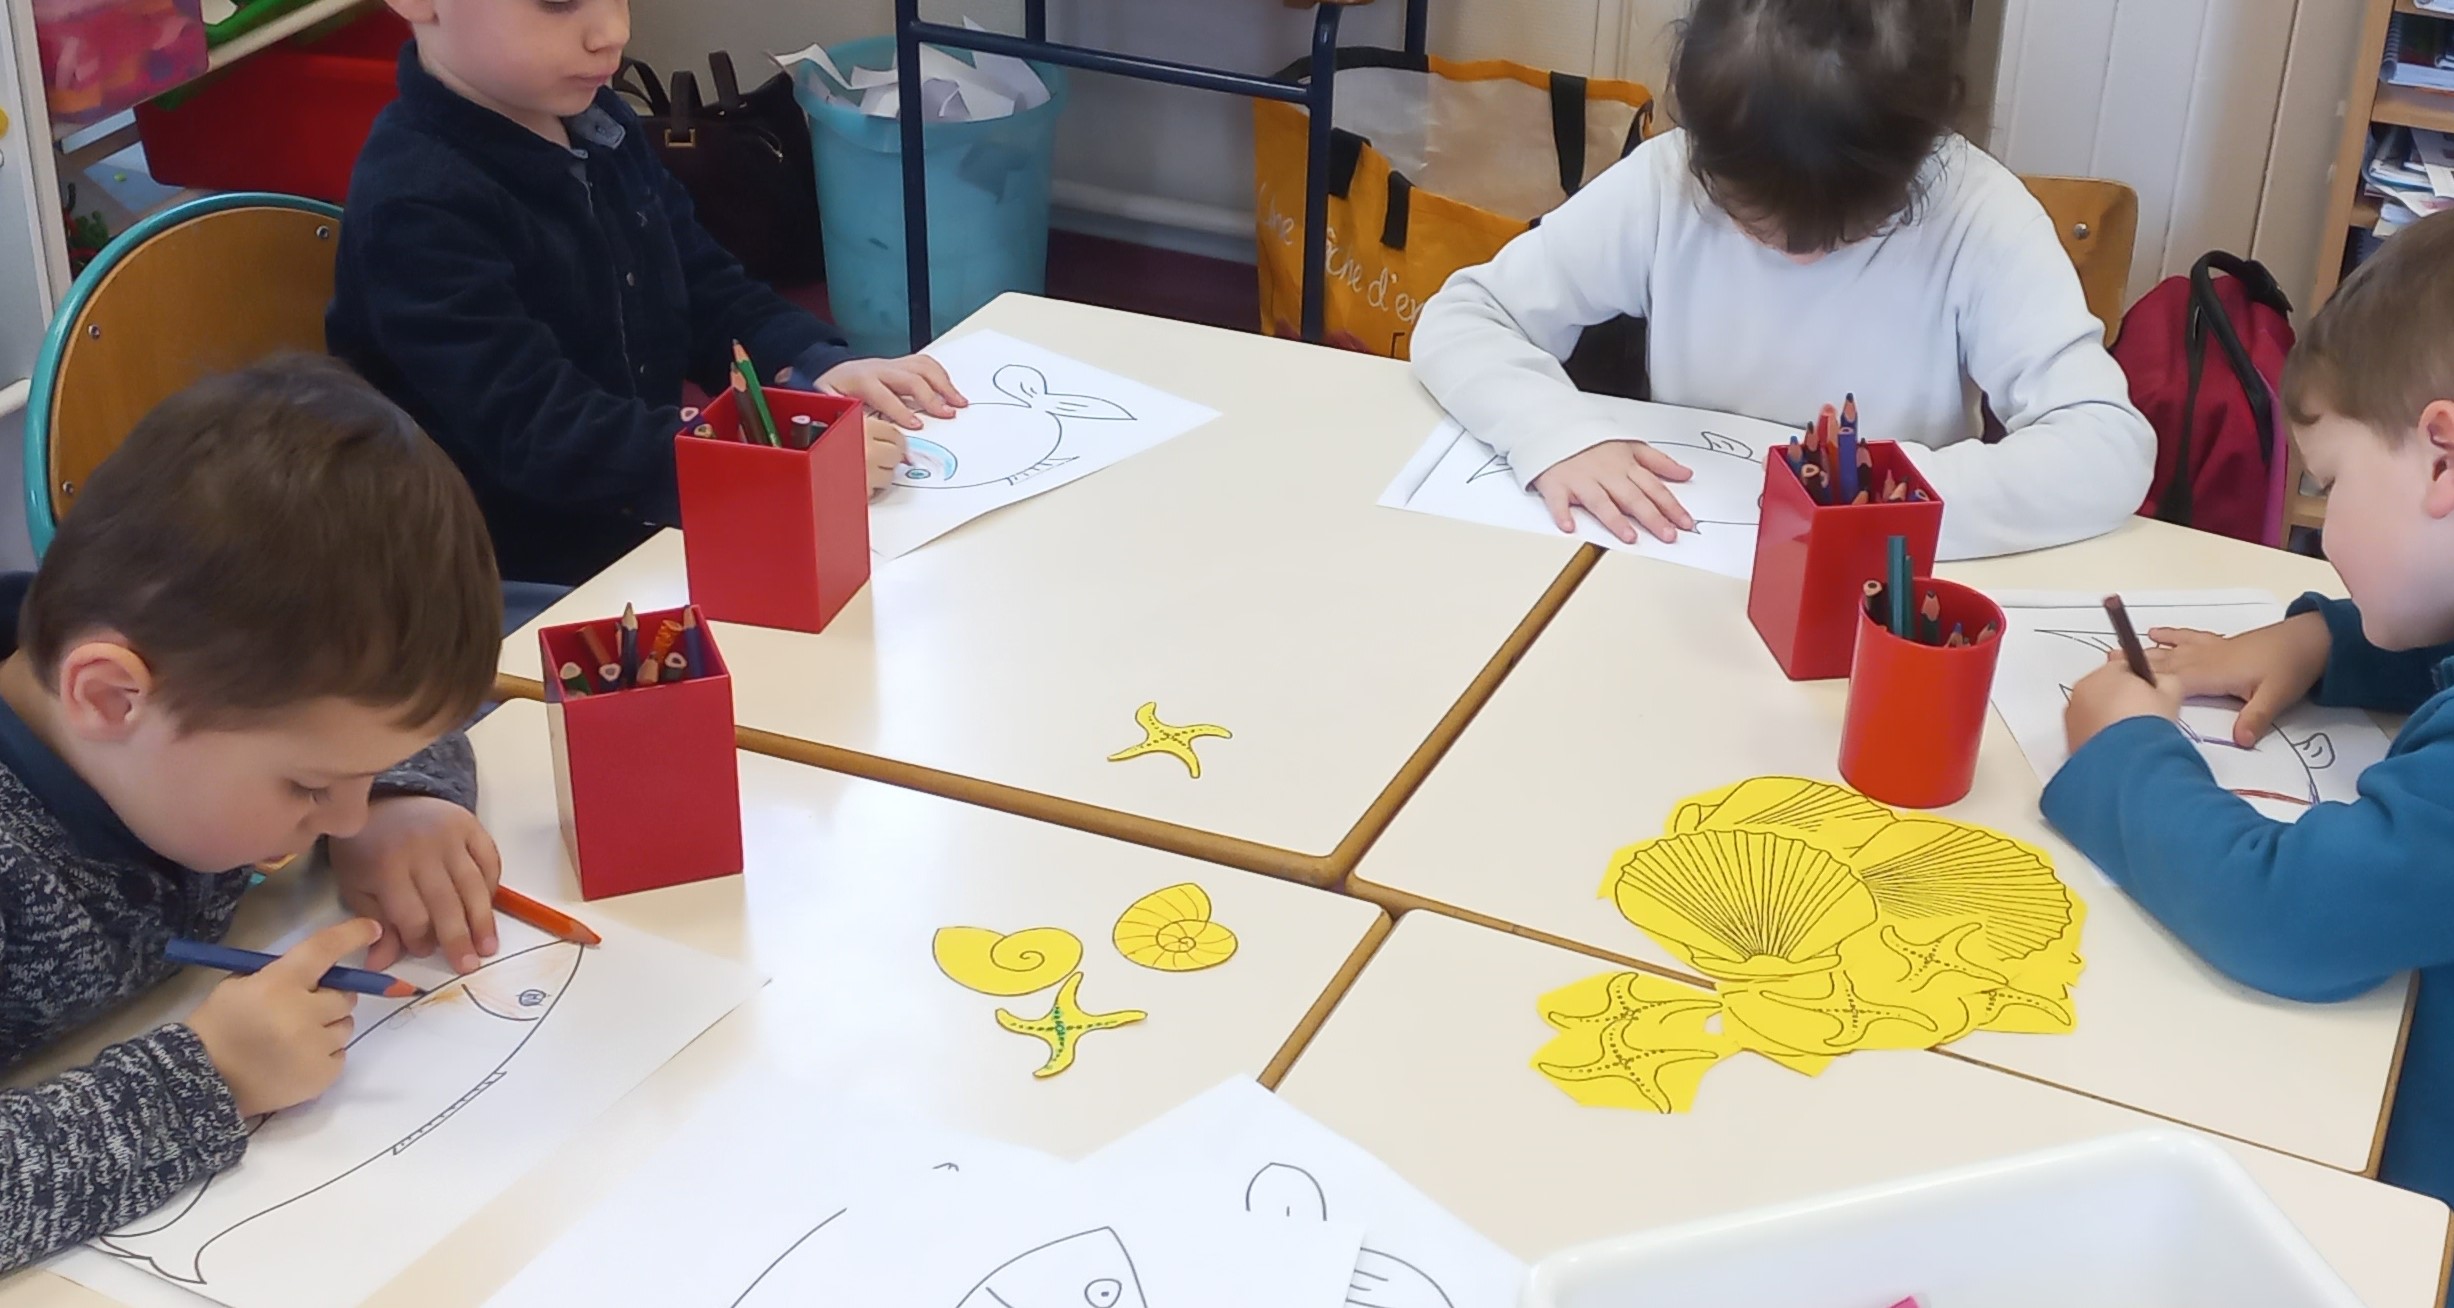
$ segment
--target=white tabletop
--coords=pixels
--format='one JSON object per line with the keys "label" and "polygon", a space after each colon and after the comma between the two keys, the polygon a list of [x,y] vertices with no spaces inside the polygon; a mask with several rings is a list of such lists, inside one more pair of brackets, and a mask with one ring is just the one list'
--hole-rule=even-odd
{"label": "white tabletop", "polygon": [[[1834,780],[1846,682],[1787,682],[1745,617],[1743,583],[1614,554],[1591,574],[1357,869],[1358,884],[1392,890],[1391,902],[1425,902],[1655,964],[1677,962],[1596,895],[1615,849],[1656,836],[1678,799],[1756,775],[1794,775]],[[2351,1003],[2313,1007],[2264,997],[2221,978],[2148,918],[2041,821],[2038,780],[2007,728],[1990,716],[1974,790],[1948,813],[2044,847],[2087,906],[2076,1034],[2053,1037],[1978,1032],[1952,1046],[1967,1057],[2347,1170],[2368,1171],[2381,1136],[2409,989],[2400,982]],[[2108,538],[2061,550],[1943,570],[1977,585],[2074,589],[2264,587],[2284,596],[2338,587],[2331,569],[2315,561],[2141,520]]]}
{"label": "white tabletop", "polygon": [[[1005,296],[956,331],[993,328],[1220,410],[1219,420],[1121,464],[981,519],[877,570],[868,588],[819,636],[719,625],[714,630],[733,669],[738,723],[783,739],[754,747],[1324,884],[1351,860],[1325,861],[1343,843],[1377,829],[1375,806],[1576,558],[1577,544],[1377,507],[1374,500],[1441,417],[1401,362],[1022,296]],[[579,590],[540,619],[550,624],[681,602],[686,590],[679,537],[667,533]],[[1235,738],[1201,741],[1202,778],[1163,756],[1110,764],[1107,757],[1142,740],[1134,710],[1151,700],[1169,724],[1218,723]],[[500,670],[533,683],[540,673],[533,628],[506,641]]]}
{"label": "white tabletop", "polygon": [[[578,911],[759,965],[774,981],[371,1301],[376,1306],[480,1303],[664,1140],[710,1088],[736,1075],[776,1075],[826,1091],[885,1099],[961,1129],[1069,1155],[1087,1152],[1233,1074],[1263,1075],[1386,918],[1362,901],[748,753],[740,757],[748,875],[597,902]],[[1147,1010],[1146,1022],[1085,1037],[1071,1071],[1035,1081],[1048,1047],[995,1025],[997,1007],[1035,1018],[1048,1009],[1048,993],[1001,1000],[959,988],[935,969],[931,936],[943,925],[1068,928],[1083,942],[1083,1008]],[[563,901],[578,897],[559,836],[543,706],[513,701],[472,730],[480,761],[481,813],[500,844],[509,883]],[[1109,939],[1118,914],[1138,896],[1189,880],[1203,886],[1241,946],[1233,959],[1207,971],[1168,975],[1125,962]],[[102,1302],[46,1272],[0,1280],[0,1306],[17,1308]],[[161,993],[64,1056],[75,1057],[179,1010]],[[278,915],[286,888],[277,883],[250,897],[254,915]],[[204,984],[185,977],[164,990]]]}
{"label": "white tabletop", "polygon": [[[1372,1151],[1461,1217],[1528,1260],[1589,1240],[1769,1205],[2160,1125],[2144,1115],[1934,1052],[1851,1054],[1812,1080],[1753,1055],[1735,1056],[1706,1073],[1692,1113],[1670,1116],[1579,1106],[1528,1065],[1551,1032],[1536,1011],[1540,994],[1609,969],[1608,964],[1555,947],[1419,911],[1404,917],[1279,1087],[1290,1102]],[[2222,1141],[2372,1308],[2437,1308],[2449,1214],[2437,1201],[2239,1142]]]}

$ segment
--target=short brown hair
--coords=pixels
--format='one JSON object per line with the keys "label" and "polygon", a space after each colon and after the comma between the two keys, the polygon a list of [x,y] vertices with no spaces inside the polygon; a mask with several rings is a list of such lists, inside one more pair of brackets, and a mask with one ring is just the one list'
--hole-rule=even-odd
{"label": "short brown hair", "polygon": [[2308,427],[2328,412],[2361,422],[2397,446],[2417,429],[2424,409],[2438,400],[2454,399],[2454,211],[2427,217],[2396,234],[2337,290],[2308,324],[2284,368],[2281,391],[2288,418],[2297,427]]}
{"label": "short brown hair", "polygon": [[500,639],[501,589],[486,525],[460,472],[407,415],[337,362],[295,355],[199,382],[160,404],[92,475],[67,514],[22,606],[19,642],[53,690],[59,659],[77,640],[114,631],[150,666],[163,701],[186,729],[224,727],[330,696],[398,713],[405,727],[460,721],[474,711],[491,687]]}
{"label": "short brown hair", "polygon": [[1691,173],[1711,201],[1747,225],[1775,225],[1791,253],[1814,254],[1871,237],[1915,210],[1924,167],[1961,112],[1967,91],[1959,66],[1962,37],[1959,0],[1699,0],[1678,29],[1670,77],[1675,118],[1688,135]]}

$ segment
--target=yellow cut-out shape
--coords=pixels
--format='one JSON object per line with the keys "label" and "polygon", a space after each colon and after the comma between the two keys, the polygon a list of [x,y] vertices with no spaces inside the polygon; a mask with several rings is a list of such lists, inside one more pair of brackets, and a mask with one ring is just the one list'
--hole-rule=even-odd
{"label": "yellow cut-out shape", "polygon": [[1593,1107],[1617,1107],[1665,1114],[1690,1110],[1705,1074],[1738,1046],[1711,1027],[1722,1012],[1719,1002],[1697,987],[1635,972],[1600,974],[1542,996],[1538,1007],[1559,1033],[1533,1056],[1532,1067],[1577,1102]]}
{"label": "yellow cut-out shape", "polygon": [[1733,982],[1800,975],[1834,967],[1840,942],[1873,923],[1877,906],[1856,873],[1832,854],[1799,838],[1762,831],[1701,830],[1647,842],[1619,851],[1606,889],[1629,920],[1709,977]]}
{"label": "yellow cut-out shape", "polygon": [[1694,799],[1674,810],[1674,821],[1691,809],[1701,810],[1697,829],[1756,829],[1801,836],[1836,854],[1855,849],[1898,818],[1892,810],[1854,791],[1830,783],[1790,777],[1755,778]]}
{"label": "yellow cut-out shape", "polygon": [[1069,931],[1052,927],[1034,928],[1002,935],[985,927],[955,926],[939,929],[933,940],[933,954],[938,967],[950,980],[979,993],[1000,997],[1016,997],[1038,992],[1058,983],[1079,967],[1084,950],[1079,938]]}
{"label": "yellow cut-out shape", "polygon": [[1155,754],[1163,754],[1176,758],[1186,766],[1191,778],[1198,779],[1202,774],[1201,762],[1194,748],[1194,742],[1205,738],[1232,739],[1232,732],[1213,724],[1194,724],[1180,727],[1167,724],[1157,717],[1157,702],[1144,703],[1135,713],[1135,720],[1145,733],[1144,741],[1109,756],[1108,762],[1120,762]]}
{"label": "yellow cut-out shape", "polygon": [[1042,1079],[1062,1073],[1073,1065],[1080,1039],[1090,1032],[1117,1028],[1146,1020],[1147,1013],[1139,1010],[1123,1010],[1107,1013],[1090,1013],[1080,1008],[1076,1000],[1083,974],[1077,972],[1065,978],[1047,1015],[1036,1019],[1023,1019],[1001,1008],[994,1015],[999,1025],[1009,1031],[1041,1039],[1048,1044],[1050,1052],[1046,1063],[1032,1074],[1036,1078]]}
{"label": "yellow cut-out shape", "polygon": [[1148,894],[1128,907],[1115,924],[1112,941],[1125,959],[1145,967],[1170,972],[1196,971],[1222,964],[1234,955],[1239,944],[1235,933],[1211,920],[1212,906],[1207,892],[1195,883],[1184,883]]}

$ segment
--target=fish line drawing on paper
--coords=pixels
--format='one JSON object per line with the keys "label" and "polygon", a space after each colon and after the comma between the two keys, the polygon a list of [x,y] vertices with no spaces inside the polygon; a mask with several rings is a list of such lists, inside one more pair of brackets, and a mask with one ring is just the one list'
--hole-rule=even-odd
{"label": "fish line drawing on paper", "polygon": [[1004,400],[974,400],[955,422],[937,432],[942,439],[907,437],[907,461],[895,471],[894,484],[916,490],[962,489],[999,483],[1014,485],[1074,461],[1072,456],[1061,456],[1068,422],[1136,420],[1133,413],[1107,398],[1051,392],[1044,372],[1026,364],[1007,364],[993,374],[993,385]]}
{"label": "fish line drawing on paper", "polygon": [[[1351,1308],[1455,1308],[1441,1284],[1410,1262],[1367,1245],[1360,1250],[1345,1302]],[[1284,1162],[1271,1162],[1258,1170],[1245,1187],[1245,1211],[1258,1215],[1325,1222],[1330,1219],[1327,1197],[1317,1178],[1305,1168]]]}
{"label": "fish line drawing on paper", "polygon": [[813,1237],[847,1214],[850,1210],[843,1207],[830,1214],[797,1238],[762,1269],[757,1276],[732,1302],[729,1308],[746,1308],[760,1288],[775,1271],[789,1261]]}
{"label": "fish line drawing on paper", "polygon": [[[1643,442],[1653,448],[1668,451],[1693,473],[1689,481],[1664,483],[1685,505],[1688,501],[1682,490],[1730,484],[1742,492],[1724,505],[1720,496],[1709,497],[1715,506],[1695,513],[1696,525],[1691,534],[1699,534],[1708,526],[1756,528],[1760,525],[1761,487],[1764,470],[1763,456],[1740,440],[1705,429],[1692,439],[1649,439]],[[1506,455],[1494,453],[1465,479],[1469,485],[1495,475],[1513,475],[1513,468]],[[1755,490],[1750,498],[1743,493],[1750,484]],[[1743,510],[1731,506],[1744,503]]]}
{"label": "fish line drawing on paper", "polygon": [[[2319,774],[2333,767],[2337,756],[2331,737],[2322,730],[2297,739],[2279,724],[2247,748],[2236,743],[2233,734],[2239,707],[2230,701],[2195,699],[2185,703],[2175,723],[2202,756],[2221,787],[2270,815],[2289,822],[2323,799]],[[2109,630],[2047,628],[2039,634],[2061,638],[2104,656],[2119,652],[2119,639]],[[2072,693],[2072,684],[2058,686],[2066,702]]]}
{"label": "fish line drawing on paper", "polygon": [[[213,1284],[205,1259],[219,1241],[412,1148],[510,1074],[511,1066],[574,982],[585,951],[575,943],[552,940],[495,960],[389,1012],[349,1041],[352,1062],[381,1054],[384,1066],[361,1073],[356,1091],[338,1102],[328,1098],[257,1119],[250,1125],[251,1154],[241,1165],[198,1183],[184,1200],[96,1239],[92,1247],[171,1281],[200,1289]],[[334,1171],[330,1148],[278,1150],[259,1141],[266,1130],[322,1116],[315,1138],[342,1132],[376,1142],[373,1151]]]}
{"label": "fish line drawing on paper", "polygon": [[1135,1265],[1121,1238],[1113,1227],[1101,1227],[1037,1246],[996,1267],[957,1303],[954,1308],[1148,1308]]}

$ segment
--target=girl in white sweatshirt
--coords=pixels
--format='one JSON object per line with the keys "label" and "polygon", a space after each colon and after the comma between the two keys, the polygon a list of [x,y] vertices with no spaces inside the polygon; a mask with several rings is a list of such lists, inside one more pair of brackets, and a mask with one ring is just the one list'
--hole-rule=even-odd
{"label": "girl in white sweatshirt", "polygon": [[[2044,548],[2108,532],[2138,509],[2154,472],[2155,436],[2130,399],[2050,219],[2016,176],[1951,130],[1962,101],[1959,0],[1697,0],[1676,49],[1670,84],[1681,129],[1648,141],[1484,265],[1458,272],[1424,310],[1411,351],[1418,376],[1457,419],[1509,459],[1520,482],[1541,495],[1563,532],[1579,506],[1631,544],[1639,526],[1666,541],[1694,525],[1672,488],[1690,474],[1667,454],[1625,437],[1572,386],[1562,365],[1584,328],[1626,315],[1648,320],[1652,398],[1803,427],[1826,405],[1854,392],[1868,439],[1899,439],[1946,504],[1941,554],[1958,559]],[[1983,403],[2009,432],[1999,443],[1981,443]]]}

